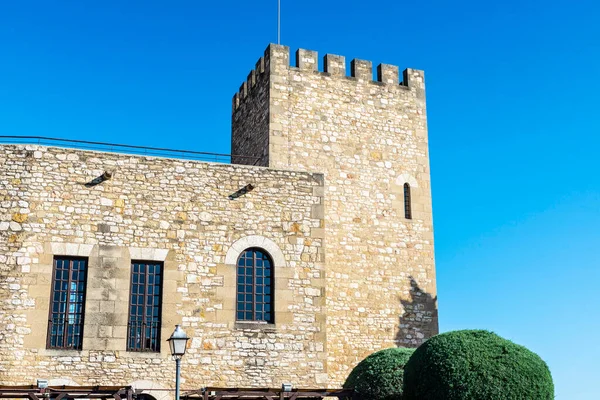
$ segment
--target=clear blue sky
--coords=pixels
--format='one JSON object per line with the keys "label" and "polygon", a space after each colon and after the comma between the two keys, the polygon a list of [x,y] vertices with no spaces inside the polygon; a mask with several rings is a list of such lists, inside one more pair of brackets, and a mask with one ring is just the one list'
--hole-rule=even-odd
{"label": "clear blue sky", "polygon": [[[466,328],[487,328],[530,348],[547,360],[555,379],[557,399],[599,399],[600,302],[598,298],[600,235],[600,168],[598,158],[600,146],[600,6],[591,0],[501,1],[361,1],[283,0],[282,44],[342,55],[426,70],[440,318],[441,331]],[[5,1],[0,7],[0,134],[40,135],[229,153],[230,106],[233,95],[269,42],[276,41],[276,1],[65,1]]]}

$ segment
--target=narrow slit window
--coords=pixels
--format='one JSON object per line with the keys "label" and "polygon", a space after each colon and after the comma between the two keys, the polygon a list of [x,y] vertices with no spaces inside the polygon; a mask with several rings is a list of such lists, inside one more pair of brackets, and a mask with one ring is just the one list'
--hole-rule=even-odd
{"label": "narrow slit window", "polygon": [[54,261],[48,326],[47,343],[47,349],[81,350],[82,346],[87,268],[87,259],[70,257],[55,257]]}
{"label": "narrow slit window", "polygon": [[412,219],[411,200],[411,189],[409,183],[405,183],[404,186],[404,206],[405,218],[408,219]]}
{"label": "narrow slit window", "polygon": [[161,311],[162,297],[163,263],[140,261],[132,261],[131,270],[131,276],[129,310],[127,344],[127,351],[148,352],[160,352],[160,347]]}
{"label": "narrow slit window", "polygon": [[273,299],[274,295],[273,287],[273,262],[269,255],[261,249],[257,249],[251,248],[244,251],[240,256],[237,263],[236,320],[241,321],[251,321],[273,323],[274,319]]}

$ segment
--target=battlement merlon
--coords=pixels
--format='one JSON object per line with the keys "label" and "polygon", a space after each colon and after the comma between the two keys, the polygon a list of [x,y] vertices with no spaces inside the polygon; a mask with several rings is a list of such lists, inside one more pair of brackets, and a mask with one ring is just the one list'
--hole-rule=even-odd
{"label": "battlement merlon", "polygon": [[400,81],[399,66],[384,64],[379,64],[376,69],[376,77],[373,79],[373,62],[354,58],[350,63],[350,74],[347,75],[346,61],[344,56],[327,54],[323,57],[323,71],[319,71],[318,52],[299,48],[295,54],[295,65],[290,64],[290,47],[271,43],[266,49],[263,56],[257,61],[255,69],[251,71],[247,78],[233,98],[233,110],[235,111],[253,89],[260,76],[266,72],[272,74],[286,73],[291,69],[326,74],[332,77],[353,78],[359,82],[372,82],[387,85],[398,85],[417,91],[417,97],[424,98],[425,92],[424,71],[408,68],[403,71]]}

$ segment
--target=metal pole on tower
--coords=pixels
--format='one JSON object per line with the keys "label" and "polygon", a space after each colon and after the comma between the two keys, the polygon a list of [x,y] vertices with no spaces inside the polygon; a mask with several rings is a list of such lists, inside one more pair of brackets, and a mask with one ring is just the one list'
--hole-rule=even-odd
{"label": "metal pole on tower", "polygon": [[281,0],[278,0],[277,15],[277,44],[280,44],[281,22],[281,6],[280,4]]}

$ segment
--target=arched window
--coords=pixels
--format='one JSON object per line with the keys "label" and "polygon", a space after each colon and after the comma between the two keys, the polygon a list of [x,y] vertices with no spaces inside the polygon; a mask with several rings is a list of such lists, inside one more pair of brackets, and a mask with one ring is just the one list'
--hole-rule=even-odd
{"label": "arched window", "polygon": [[264,250],[257,248],[249,248],[242,252],[238,259],[237,266],[237,295],[236,318],[239,321],[253,321],[274,323],[273,297],[273,263],[271,258]]}
{"label": "arched window", "polygon": [[404,186],[404,204],[405,218],[408,219],[412,219],[411,202],[411,191],[409,183],[405,183]]}

